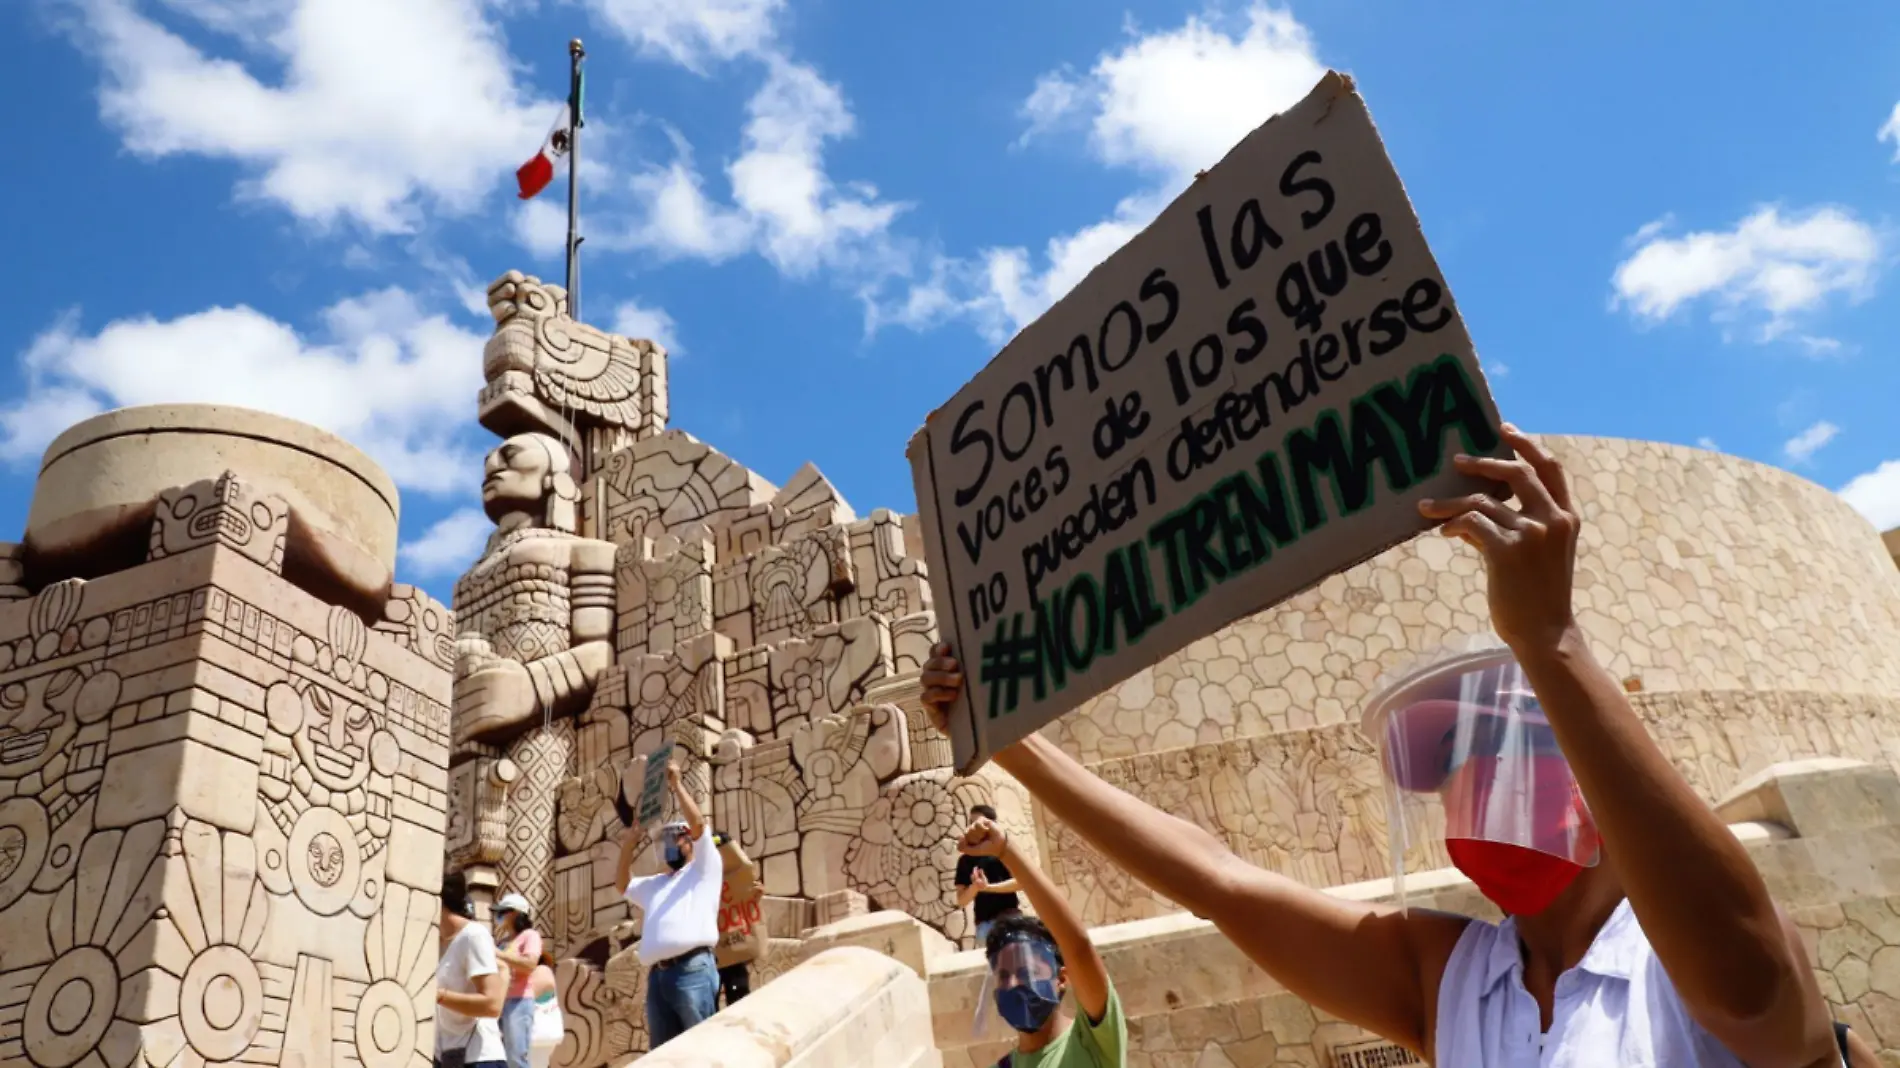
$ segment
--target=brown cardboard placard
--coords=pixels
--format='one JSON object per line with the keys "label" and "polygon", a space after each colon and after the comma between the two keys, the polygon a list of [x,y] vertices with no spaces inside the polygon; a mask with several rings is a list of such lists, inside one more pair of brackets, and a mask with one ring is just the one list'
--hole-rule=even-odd
{"label": "brown cardboard placard", "polygon": [[955,767],[968,775],[996,752],[1186,644],[1272,605],[1425,529],[1416,501],[1496,489],[1452,472],[1451,452],[1509,456],[1470,338],[1364,104],[1347,77],[1330,72],[1305,100],[1256,129],[1128,243],[1031,325],[930,418],[908,445],[940,628],[965,665],[966,687],[950,717]]}
{"label": "brown cardboard placard", "polygon": [[722,968],[756,959],[763,951],[765,943],[764,923],[760,903],[761,890],[756,877],[756,867],[736,841],[728,838],[719,846],[724,875],[718,923],[719,940],[715,952],[716,965]]}

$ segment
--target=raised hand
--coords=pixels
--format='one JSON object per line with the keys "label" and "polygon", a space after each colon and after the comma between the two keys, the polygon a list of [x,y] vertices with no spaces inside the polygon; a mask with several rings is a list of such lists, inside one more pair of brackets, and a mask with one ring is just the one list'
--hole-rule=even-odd
{"label": "raised hand", "polygon": [[1483,494],[1419,502],[1422,516],[1445,521],[1442,533],[1465,541],[1479,550],[1486,563],[1489,605],[1496,634],[1515,650],[1553,648],[1575,625],[1572,603],[1572,585],[1581,520],[1573,504],[1566,474],[1556,459],[1512,424],[1502,426],[1503,436],[1519,458],[1510,460],[1459,455],[1452,462],[1461,473],[1509,486],[1520,507],[1514,508]]}
{"label": "raised hand", "polygon": [[925,663],[921,676],[923,691],[921,699],[936,729],[948,735],[947,714],[949,706],[955,702],[964,684],[963,673],[948,644],[938,644],[932,648],[930,659]]}
{"label": "raised hand", "polygon": [[1001,857],[1007,842],[1007,833],[986,817],[979,816],[974,818],[957,845],[961,853],[978,857]]}

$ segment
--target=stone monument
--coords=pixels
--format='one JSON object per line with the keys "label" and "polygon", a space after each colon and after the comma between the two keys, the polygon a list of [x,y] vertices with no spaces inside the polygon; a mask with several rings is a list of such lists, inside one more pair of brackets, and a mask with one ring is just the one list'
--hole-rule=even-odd
{"label": "stone monument", "polygon": [[[989,802],[1029,840],[1034,828],[1022,790],[995,771],[961,780],[950,772],[948,746],[923,717],[916,677],[937,632],[924,570],[900,517],[881,510],[861,520],[815,466],[804,466],[781,488],[666,423],[666,352],[652,342],[618,337],[566,318],[563,290],[511,271],[488,290],[497,329],[486,347],[478,420],[503,440],[487,459],[482,500],[497,528],[482,557],[456,585],[456,670],[448,851],[478,886],[526,895],[557,956],[569,1034],[554,1063],[570,1068],[604,1065],[645,1049],[643,973],[634,959],[639,923],[611,883],[618,823],[612,803],[631,765],[666,741],[683,753],[687,782],[715,823],[757,863],[768,932],[766,956],[754,962],[755,986],[796,961],[799,935],[819,924],[875,909],[900,909],[935,929],[934,939],[968,943],[968,911],[955,908],[955,842],[972,804]],[[637,871],[658,871],[658,858],[645,849]]]}
{"label": "stone monument", "polygon": [[72,427],[47,449],[22,544],[0,546],[0,1065],[123,1068],[238,1062],[310,1067],[423,1068],[433,1045],[433,981],[447,773],[451,653],[448,612],[417,589],[391,583],[398,501],[389,477],[350,445],[306,426],[254,412],[207,406],[164,406],[115,411]]}

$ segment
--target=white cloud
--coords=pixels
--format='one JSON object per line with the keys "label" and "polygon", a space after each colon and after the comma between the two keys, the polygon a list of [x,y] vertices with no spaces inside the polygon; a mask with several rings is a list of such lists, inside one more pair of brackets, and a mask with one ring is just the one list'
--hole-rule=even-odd
{"label": "white cloud", "polygon": [[1857,476],[1839,491],[1840,495],[1882,532],[1900,527],[1900,459],[1883,462],[1873,470]]}
{"label": "white cloud", "polygon": [[622,36],[646,53],[659,55],[693,71],[703,73],[709,60],[727,60],[760,53],[773,43],[776,17],[784,7],[784,0],[591,0],[590,7]]}
{"label": "white cloud", "polygon": [[1885,123],[1878,132],[1878,138],[1882,141],[1893,141],[1896,147],[1895,152],[1895,160],[1900,162],[1900,103],[1896,103],[1892,112]]}
{"label": "white cloud", "polygon": [[399,560],[414,577],[426,579],[460,574],[478,558],[494,528],[494,523],[478,508],[463,508],[446,515],[415,540],[404,542],[399,546]]}
{"label": "white cloud", "polygon": [[752,224],[738,212],[713,203],[703,192],[703,182],[688,158],[680,158],[661,168],[650,169],[632,178],[632,189],[643,208],[644,218],[629,238],[634,247],[656,250],[669,255],[697,258],[713,263],[723,262],[745,252],[752,242]]}
{"label": "white cloud", "polygon": [[514,209],[510,222],[516,242],[532,256],[539,261],[563,262],[566,248],[567,222],[565,202],[545,197],[538,197],[522,203]]}
{"label": "white cloud", "polygon": [[1020,109],[1032,139],[1074,118],[1088,121],[1090,148],[1100,163],[1144,174],[1146,183],[1119,201],[1108,217],[1047,241],[1039,259],[1022,246],[985,249],[972,260],[940,262],[902,298],[880,308],[874,320],[925,329],[954,318],[968,318],[994,343],[1037,317],[1111,254],[1148,225],[1198,171],[1212,166],[1249,132],[1305,97],[1325,73],[1310,33],[1288,13],[1256,1],[1238,21],[1193,16],[1177,27],[1145,35],[1130,27],[1130,40],[1119,49],[1101,54],[1085,77],[1059,70],[1042,76]]}
{"label": "white cloud", "polygon": [[1066,118],[1073,114],[1085,103],[1085,91],[1082,85],[1065,71],[1052,71],[1039,76],[1034,88],[1019,110],[1019,114],[1026,122],[1027,128],[1018,142],[1019,146],[1056,127]]}
{"label": "white cloud", "polygon": [[875,188],[861,183],[838,184],[826,174],[824,145],[855,133],[855,120],[840,91],[809,66],[775,53],[764,56],[767,79],[748,102],[740,154],[725,169],[733,200],[729,206],[708,198],[703,180],[685,151],[669,165],[648,169],[632,182],[643,209],[630,243],[659,253],[718,262],[753,249],[790,277],[803,277],[823,266],[872,273],[899,268],[898,257],[888,244],[889,226],[906,205],[881,200]]}
{"label": "white cloud", "polygon": [[1631,241],[1640,247],[1614,271],[1614,306],[1626,309],[1641,322],[1662,321],[1705,297],[1714,304],[1714,319],[1725,324],[1746,318],[1760,321],[1759,337],[1766,342],[1784,334],[1799,316],[1817,311],[1835,294],[1858,300],[1871,291],[1881,243],[1874,230],[1845,209],[1827,206],[1785,216],[1778,206],[1762,207],[1727,231],[1697,231],[1677,237],[1662,236],[1671,228],[1667,220],[1644,227]]}
{"label": "white cloud", "polygon": [[314,339],[247,306],[219,307],[164,321],[148,317],[115,320],[93,335],[80,333],[77,313],[62,315],[30,345],[19,361],[27,382],[26,394],[0,409],[0,459],[18,462],[33,458],[65,425],[105,408],[162,403],[221,403],[269,411],[325,428],[364,449],[403,487],[432,495],[467,488],[480,460],[464,436],[472,431],[473,400],[481,385],[480,350],[485,338],[421,310],[408,292],[393,287],[342,301],[322,312],[322,328]]}
{"label": "white cloud", "polygon": [[1247,11],[1245,30],[1231,36],[1206,19],[1191,17],[1177,29],[1136,38],[1119,52],[1101,56],[1091,74],[1089,95],[1094,112],[1092,143],[1103,162],[1155,170],[1183,184],[1195,171],[1211,167],[1245,135],[1310,92],[1327,69],[1318,61],[1311,36],[1290,13],[1257,3]]}
{"label": "white cloud", "polygon": [[658,307],[646,307],[631,300],[620,304],[615,310],[612,320],[612,332],[630,338],[651,340],[666,350],[669,356],[678,357],[682,352],[677,342],[677,325],[671,315]]}
{"label": "white cloud", "polygon": [[1824,420],[1816,422],[1785,442],[1783,446],[1784,457],[1791,462],[1797,464],[1805,463],[1839,434],[1839,428],[1830,422]]}
{"label": "white cloud", "polygon": [[988,298],[994,302],[1013,331],[1035,319],[1069,291],[1093,269],[1150,224],[1171,198],[1172,191],[1150,191],[1122,199],[1110,216],[1074,232],[1051,238],[1044,247],[1040,271],[1027,250],[1020,248],[988,249],[982,254]]}
{"label": "white cloud", "polygon": [[134,153],[150,158],[189,155],[236,161],[244,168],[238,194],[279,204],[300,219],[320,225],[350,220],[378,233],[413,231],[423,213],[470,213],[532,153],[558,103],[537,104],[514,83],[515,65],[479,0],[353,0],[168,0],[170,11],[235,40],[236,56],[209,55],[138,9],[137,0],[72,0],[80,15],[73,37],[105,68],[100,111]]}
{"label": "white cloud", "polygon": [[1702,436],[1697,439],[1696,444],[1699,448],[1710,451],[1720,451],[1719,445],[1713,438],[1706,436]]}

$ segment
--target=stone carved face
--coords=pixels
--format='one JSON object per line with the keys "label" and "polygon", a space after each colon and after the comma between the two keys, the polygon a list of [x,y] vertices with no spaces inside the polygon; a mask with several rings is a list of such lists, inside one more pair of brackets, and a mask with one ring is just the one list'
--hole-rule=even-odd
{"label": "stone carved face", "polygon": [[484,511],[496,523],[511,514],[528,513],[550,528],[571,532],[578,488],[571,474],[571,460],[565,445],[547,434],[529,433],[510,437],[486,456],[482,492]]}
{"label": "stone carved face", "polygon": [[387,749],[394,737],[378,738],[378,729],[373,712],[362,704],[336,697],[324,688],[312,686],[303,693],[301,702],[302,718],[301,729],[292,735],[292,745],[315,780],[330,790],[351,790],[361,784],[369,772],[373,747]]}
{"label": "stone carved face", "polygon": [[514,511],[539,510],[552,488],[553,462],[546,445],[539,435],[525,434],[506,440],[486,456],[482,498],[485,510],[492,520]]}
{"label": "stone carved face", "polygon": [[77,671],[66,669],[52,674],[9,684],[0,689],[0,780],[16,779],[37,772],[54,757],[67,749],[77,729],[75,707],[83,680]]}

